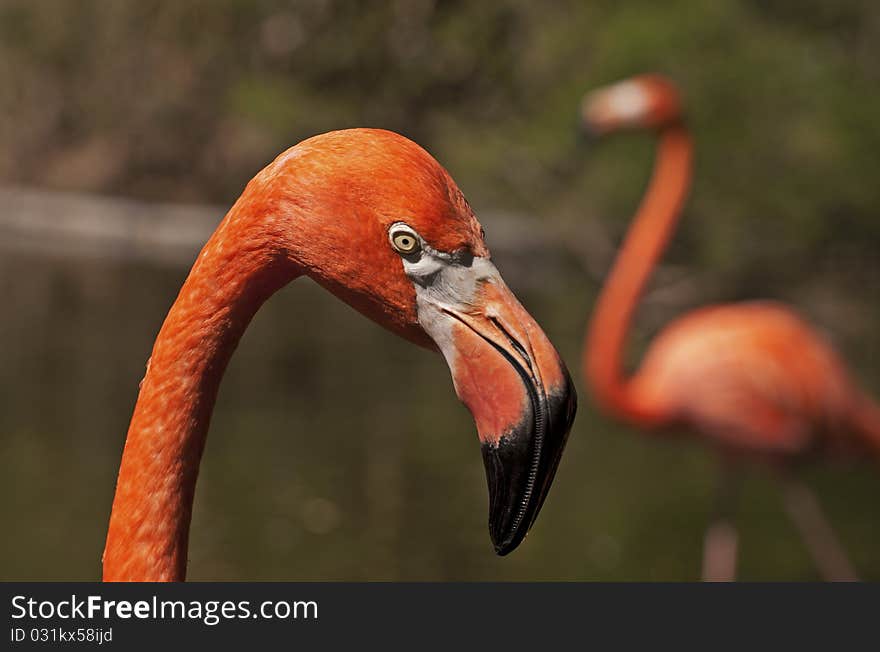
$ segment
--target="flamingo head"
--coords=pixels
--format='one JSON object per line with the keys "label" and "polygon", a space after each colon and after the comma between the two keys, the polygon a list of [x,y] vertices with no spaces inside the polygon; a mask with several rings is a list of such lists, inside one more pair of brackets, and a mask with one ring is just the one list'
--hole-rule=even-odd
{"label": "flamingo head", "polygon": [[490,258],[481,227],[456,184],[436,160],[416,144],[400,135],[381,130],[353,129],[315,136],[288,150],[253,181],[265,203],[286,208],[273,214],[287,216],[264,227],[282,234],[283,249],[299,269],[371,319],[411,341],[442,353],[451,371],[455,391],[474,416],[488,479],[490,532],[497,554],[506,554],[518,546],[536,518],[553,478],[576,411],[576,396],[567,370],[547,336],[508,288]]}
{"label": "flamingo head", "polygon": [[659,75],[652,74],[633,77],[595,90],[584,96],[581,106],[581,117],[584,128],[589,132],[596,135],[604,135],[618,130],[629,129],[658,129],[681,120],[682,116],[681,102],[677,88],[668,78]]}

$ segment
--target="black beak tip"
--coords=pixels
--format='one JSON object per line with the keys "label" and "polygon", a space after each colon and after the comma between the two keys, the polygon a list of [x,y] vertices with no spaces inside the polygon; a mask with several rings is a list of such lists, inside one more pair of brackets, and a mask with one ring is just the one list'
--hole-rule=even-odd
{"label": "black beak tip", "polygon": [[506,556],[518,547],[519,542],[515,543],[512,540],[501,543],[496,543],[494,546],[495,552],[497,556],[502,557]]}
{"label": "black beak tip", "polygon": [[521,544],[538,515],[554,477],[576,412],[577,402],[576,393],[567,374],[565,386],[549,395],[546,405],[548,416],[547,428],[540,442],[540,449],[535,449],[536,441],[531,424],[501,439],[497,445],[483,444],[482,450],[489,490],[489,532],[497,556],[506,556]]}
{"label": "black beak tip", "polygon": [[490,535],[496,555],[500,557],[506,556],[515,550],[522,542],[525,538],[528,532],[528,527],[521,526],[515,529],[510,529],[510,523],[490,522]]}

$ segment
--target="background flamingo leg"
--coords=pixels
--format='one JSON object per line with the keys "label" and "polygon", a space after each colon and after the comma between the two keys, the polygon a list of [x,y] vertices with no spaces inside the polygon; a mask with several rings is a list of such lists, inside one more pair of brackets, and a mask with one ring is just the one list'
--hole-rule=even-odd
{"label": "background flamingo leg", "polygon": [[702,581],[721,582],[729,582],[736,580],[736,573],[738,549],[738,532],[733,521],[742,479],[740,470],[734,467],[732,462],[725,460],[718,486],[716,497],[715,514],[705,533],[701,576]]}
{"label": "background flamingo leg", "polygon": [[821,576],[827,581],[859,581],[857,574],[843,546],[830,523],[826,517],[814,492],[804,483],[788,476],[783,483],[783,500],[785,509],[801,536]]}

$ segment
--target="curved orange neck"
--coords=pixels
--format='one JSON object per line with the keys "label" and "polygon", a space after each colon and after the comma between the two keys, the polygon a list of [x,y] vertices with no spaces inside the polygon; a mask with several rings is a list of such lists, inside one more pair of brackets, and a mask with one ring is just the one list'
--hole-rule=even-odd
{"label": "curved orange neck", "polygon": [[156,340],[130,424],[121,463],[103,559],[105,581],[181,581],[185,579],[189,527],[198,468],[220,380],[236,345],[260,304],[299,273],[280,246],[274,247],[268,236],[264,218],[271,217],[271,208],[244,195],[228,214],[200,254],[169,313]]}
{"label": "curved orange neck", "polygon": [[665,417],[658,408],[647,404],[634,395],[625,375],[623,364],[626,340],[639,299],[674,230],[690,185],[693,150],[691,138],[684,125],[678,123],[661,130],[656,160],[651,181],[597,302],[589,327],[585,343],[583,366],[585,376],[592,387],[596,402],[611,413],[640,425],[658,425]]}

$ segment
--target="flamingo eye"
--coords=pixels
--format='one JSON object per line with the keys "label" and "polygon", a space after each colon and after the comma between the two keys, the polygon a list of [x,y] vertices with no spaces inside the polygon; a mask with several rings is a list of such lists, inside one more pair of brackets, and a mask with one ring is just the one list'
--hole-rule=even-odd
{"label": "flamingo eye", "polygon": [[420,248],[419,240],[413,231],[406,228],[397,228],[391,231],[390,236],[391,243],[393,247],[398,253],[405,254],[412,254]]}

